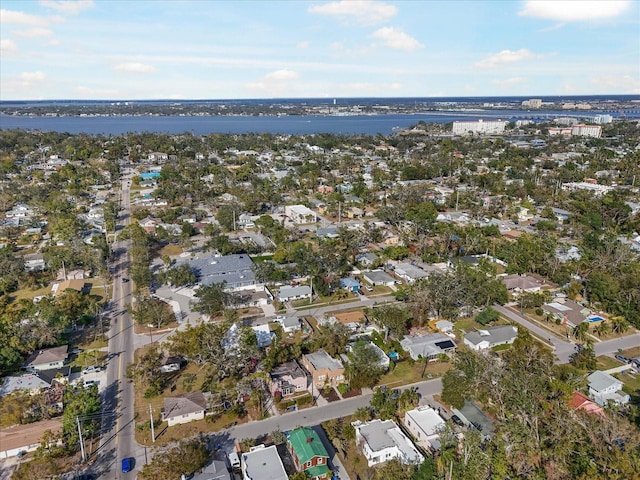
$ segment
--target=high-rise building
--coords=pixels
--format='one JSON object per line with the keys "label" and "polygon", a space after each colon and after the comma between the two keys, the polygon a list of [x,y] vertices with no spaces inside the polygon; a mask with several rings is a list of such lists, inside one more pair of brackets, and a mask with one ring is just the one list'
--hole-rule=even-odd
{"label": "high-rise building", "polygon": [[503,134],[507,122],[502,120],[490,121],[483,121],[482,119],[477,121],[454,121],[452,132],[454,135],[493,134]]}

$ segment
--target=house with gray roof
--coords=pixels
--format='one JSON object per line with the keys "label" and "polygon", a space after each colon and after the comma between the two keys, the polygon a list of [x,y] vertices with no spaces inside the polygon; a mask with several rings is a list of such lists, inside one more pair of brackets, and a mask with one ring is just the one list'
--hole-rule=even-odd
{"label": "house with gray roof", "polygon": [[494,432],[493,422],[474,401],[465,400],[464,406],[460,409],[453,407],[452,409],[453,413],[457,415],[466,426],[475,428],[482,434],[483,438],[487,439],[492,437]]}
{"label": "house with gray roof", "polygon": [[305,285],[301,285],[299,286],[284,286],[279,289],[278,293],[278,297],[280,301],[285,302],[293,300],[306,299],[311,298],[312,292],[311,286]]}
{"label": "house with gray roof", "polygon": [[441,354],[445,354],[455,349],[456,345],[451,338],[441,333],[435,333],[426,335],[412,336],[405,336],[400,342],[402,348],[408,352],[413,360],[417,360],[421,358],[428,359],[432,359],[437,357]]}
{"label": "house with gray roof", "polygon": [[249,452],[242,454],[242,470],[243,480],[287,480],[288,476],[285,470],[275,445],[267,447],[263,444],[251,447]]}
{"label": "house with gray roof", "polygon": [[395,273],[397,275],[408,283],[411,284],[420,279],[428,277],[428,273],[416,266],[410,263],[398,263],[394,268]]}
{"label": "house with gray roof", "polygon": [[376,419],[365,423],[357,421],[352,423],[356,432],[356,444],[361,446],[362,452],[367,459],[368,465],[370,467],[395,459],[399,460],[402,464],[411,464],[418,465],[424,461],[424,457],[418,450],[411,440],[407,437],[393,420],[385,420]]}
{"label": "house with gray roof", "polygon": [[190,422],[194,420],[199,420],[204,419],[207,406],[207,400],[202,392],[198,391],[164,399],[164,406],[162,410],[162,420],[167,421],[169,427],[176,425]]}
{"label": "house with gray roof", "polygon": [[499,345],[512,344],[517,337],[518,332],[516,327],[511,325],[500,325],[497,326],[468,333],[464,336],[463,343],[473,350],[477,351],[495,347]]}
{"label": "house with gray roof", "polygon": [[363,275],[363,279],[375,287],[380,285],[390,287],[394,286],[396,281],[393,277],[386,272],[379,270],[372,270],[374,271],[364,272]]}
{"label": "house with gray roof", "polygon": [[68,345],[63,345],[61,346],[37,350],[30,355],[25,362],[24,366],[27,371],[32,371],[56,369],[62,368],[68,356]]}
{"label": "house with gray roof", "polygon": [[610,402],[620,405],[628,404],[630,400],[630,396],[622,391],[623,383],[608,373],[599,370],[593,372],[587,377],[589,388],[589,393],[593,398],[597,404],[603,406]]}
{"label": "house with gray roof", "polygon": [[238,290],[253,289],[257,284],[255,274],[253,268],[254,263],[248,255],[244,254],[231,254],[233,255],[202,257],[178,261],[178,264],[188,264],[192,269],[196,275],[200,284],[206,286],[213,284],[220,284],[224,282],[226,290]]}

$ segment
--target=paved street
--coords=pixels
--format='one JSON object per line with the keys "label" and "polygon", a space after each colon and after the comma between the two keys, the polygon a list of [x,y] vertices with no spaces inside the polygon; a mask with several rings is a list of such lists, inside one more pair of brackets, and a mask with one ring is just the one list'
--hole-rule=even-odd
{"label": "paved street", "polygon": [[[492,307],[505,316],[538,335],[552,345],[559,363],[568,363],[570,355],[575,352],[576,344],[572,342],[559,339],[554,335],[511,309],[497,305]],[[604,341],[598,341],[594,343],[594,348],[596,356],[603,355],[609,355],[617,353],[619,349],[625,349],[640,346],[640,333],[637,332],[620,338]]]}

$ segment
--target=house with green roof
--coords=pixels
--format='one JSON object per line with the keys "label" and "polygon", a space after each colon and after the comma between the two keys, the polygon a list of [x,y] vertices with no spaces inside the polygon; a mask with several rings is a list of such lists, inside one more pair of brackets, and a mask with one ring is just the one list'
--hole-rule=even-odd
{"label": "house with green roof", "polygon": [[298,471],[303,471],[311,480],[329,480],[331,477],[331,472],[328,466],[328,462],[329,456],[317,433],[312,428],[306,427],[300,427],[290,432],[288,436],[287,444],[295,464]]}

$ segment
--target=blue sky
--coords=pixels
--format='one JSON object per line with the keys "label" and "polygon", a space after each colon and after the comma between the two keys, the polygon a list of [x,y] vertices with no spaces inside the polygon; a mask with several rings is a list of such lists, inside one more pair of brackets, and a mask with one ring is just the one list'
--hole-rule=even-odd
{"label": "blue sky", "polygon": [[584,1],[381,1],[359,0],[333,1],[184,1],[137,0],[20,1],[2,0],[0,14],[0,100],[31,99],[209,99],[303,97],[395,97],[532,95],[640,94],[640,2],[634,0]]}

